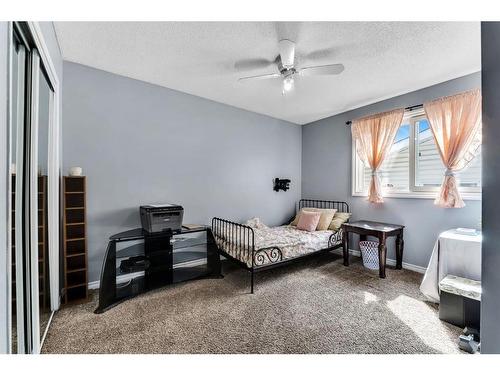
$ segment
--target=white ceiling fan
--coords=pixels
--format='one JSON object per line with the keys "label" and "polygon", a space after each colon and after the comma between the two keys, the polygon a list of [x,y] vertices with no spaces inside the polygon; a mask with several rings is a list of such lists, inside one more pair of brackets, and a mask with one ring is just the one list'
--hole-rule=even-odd
{"label": "white ceiling fan", "polygon": [[[242,60],[235,63],[235,68],[239,70],[260,68],[275,64],[277,65],[278,72],[268,74],[244,77],[238,79],[239,82],[244,82],[269,79],[283,79],[283,95],[292,90],[294,86],[294,79],[296,75],[303,76],[314,76],[337,75],[343,72],[344,68],[343,64],[332,64],[299,68],[295,66],[295,42],[288,39],[283,39],[279,41],[279,54],[274,61],[259,58],[253,59]],[[314,52],[308,55],[314,55]]]}

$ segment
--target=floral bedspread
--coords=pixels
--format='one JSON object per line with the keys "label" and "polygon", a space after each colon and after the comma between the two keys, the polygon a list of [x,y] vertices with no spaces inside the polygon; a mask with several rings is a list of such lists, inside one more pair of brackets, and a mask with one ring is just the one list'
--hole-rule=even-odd
{"label": "floral bedspread", "polygon": [[[287,225],[276,227],[268,227],[257,219],[252,219],[245,224],[252,227],[254,232],[255,250],[255,265],[256,267],[296,257],[334,246],[341,243],[341,236],[339,232],[329,231],[331,230],[309,232],[296,229],[296,227]],[[239,244],[221,238],[217,238],[218,245],[228,254],[252,267],[252,256],[249,251],[242,251]],[[335,232],[335,236],[331,237]]]}

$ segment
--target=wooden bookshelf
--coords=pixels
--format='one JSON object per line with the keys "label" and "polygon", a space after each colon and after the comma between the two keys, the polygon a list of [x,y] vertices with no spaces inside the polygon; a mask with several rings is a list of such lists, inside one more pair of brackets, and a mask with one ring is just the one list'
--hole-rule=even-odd
{"label": "wooden bookshelf", "polygon": [[80,303],[88,300],[88,269],[86,227],[86,180],[85,176],[65,176],[63,179],[63,246],[64,268],[64,303]]}

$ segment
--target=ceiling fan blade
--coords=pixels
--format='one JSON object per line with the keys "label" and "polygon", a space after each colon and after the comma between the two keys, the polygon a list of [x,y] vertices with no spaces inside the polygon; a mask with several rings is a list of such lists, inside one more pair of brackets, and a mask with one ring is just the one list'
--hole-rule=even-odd
{"label": "ceiling fan blade", "polygon": [[250,70],[264,68],[268,67],[274,63],[275,62],[264,58],[250,58],[248,59],[243,59],[235,62],[234,66],[236,70]]}
{"label": "ceiling fan blade", "polygon": [[309,53],[302,55],[302,58],[308,60],[314,60],[327,58],[331,58],[334,54],[336,50],[335,48],[324,48],[326,49],[321,49],[309,52]]}
{"label": "ceiling fan blade", "polygon": [[261,80],[270,79],[281,78],[281,74],[279,73],[271,73],[273,74],[258,75],[254,76],[244,77],[238,79],[238,82],[244,82],[256,80]]}
{"label": "ceiling fan blade", "polygon": [[299,74],[303,76],[326,75],[336,75],[341,73],[345,70],[343,64],[329,64],[331,65],[316,66],[308,67],[300,69],[299,70]]}
{"label": "ceiling fan blade", "polygon": [[295,43],[292,41],[287,39],[283,39],[279,41],[279,47],[280,57],[282,65],[286,68],[290,68],[294,66],[295,52]]}

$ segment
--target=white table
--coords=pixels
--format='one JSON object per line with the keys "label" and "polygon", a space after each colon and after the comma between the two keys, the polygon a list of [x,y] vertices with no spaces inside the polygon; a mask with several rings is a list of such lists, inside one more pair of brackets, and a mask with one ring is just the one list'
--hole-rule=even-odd
{"label": "white table", "polygon": [[421,284],[420,289],[430,302],[439,303],[439,282],[448,275],[452,275],[479,281],[481,280],[481,249],[482,235],[471,236],[457,233],[455,229],[440,233],[435,245],[429,263],[428,267]]}

